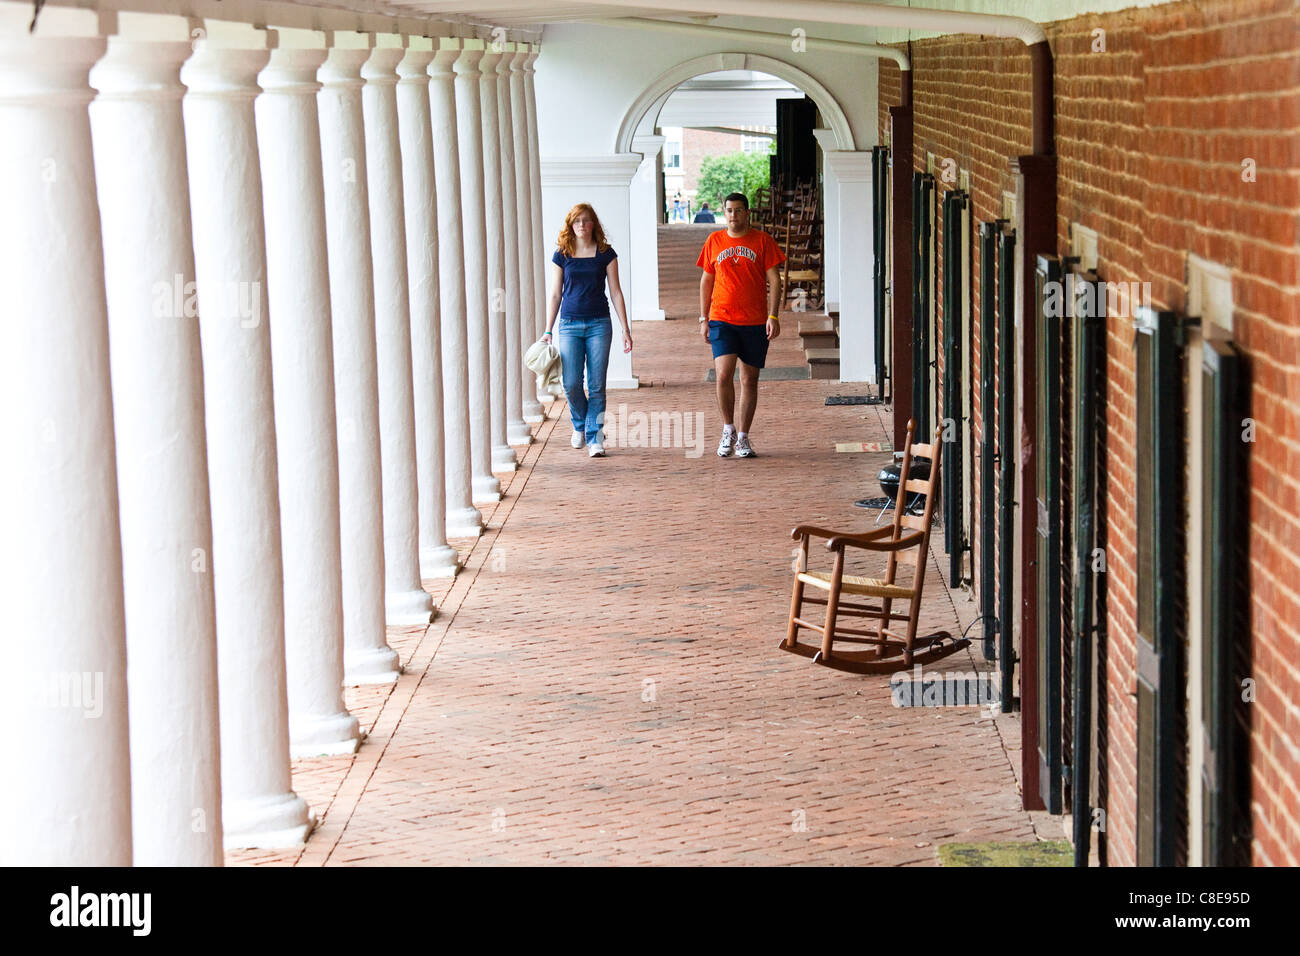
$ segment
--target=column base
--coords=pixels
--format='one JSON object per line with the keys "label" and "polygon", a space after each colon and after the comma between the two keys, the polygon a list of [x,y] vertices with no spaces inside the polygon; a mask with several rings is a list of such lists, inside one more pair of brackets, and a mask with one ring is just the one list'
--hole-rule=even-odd
{"label": "column base", "polygon": [[386,594],[386,624],[390,626],[409,626],[427,624],[432,620],[434,607],[432,597],[422,589]]}
{"label": "column base", "polygon": [[473,504],[491,504],[501,500],[501,488],[499,480],[494,477],[477,475],[472,478],[472,495],[471,500]]}
{"label": "column base", "polygon": [[275,849],[302,845],[316,824],[316,817],[302,798],[291,791],[285,794],[223,802],[222,814],[223,846],[225,850],[246,849]]}
{"label": "column base", "polygon": [[526,422],[522,418],[507,421],[507,443],[512,446],[532,444],[533,439],[531,430]]}
{"label": "column base", "polygon": [[651,307],[644,307],[638,308],[634,307],[629,317],[629,321],[666,321],[666,316],[665,310]]}
{"label": "column base", "polygon": [[608,380],[606,386],[607,390],[612,389],[635,389],[639,388],[639,380],[634,376],[627,379],[614,379]]}
{"label": "column base", "polygon": [[420,547],[419,558],[421,579],[452,577],[456,575],[460,568],[459,552],[447,545]]}
{"label": "column base", "polygon": [[546,391],[554,398],[559,399],[564,397],[563,385],[556,383],[547,387]]}
{"label": "column base", "polygon": [[393,683],[400,677],[402,670],[398,654],[391,648],[386,646],[378,648],[369,648],[358,651],[345,650],[344,661],[344,684],[350,686],[369,684],[380,684]]}
{"label": "column base", "polygon": [[531,400],[524,400],[522,407],[523,411],[522,416],[524,422],[530,424],[536,424],[542,422],[544,419],[543,407],[539,402]]}
{"label": "column base", "polygon": [[473,506],[446,512],[446,533],[449,538],[461,538],[478,537],[483,533],[483,514]]}
{"label": "column base", "polygon": [[493,472],[500,472],[507,473],[516,471],[518,466],[517,456],[509,444],[493,445],[491,455]]}
{"label": "column base", "polygon": [[355,753],[359,746],[362,736],[357,718],[346,711],[331,715],[290,718],[290,757],[297,758],[327,756]]}

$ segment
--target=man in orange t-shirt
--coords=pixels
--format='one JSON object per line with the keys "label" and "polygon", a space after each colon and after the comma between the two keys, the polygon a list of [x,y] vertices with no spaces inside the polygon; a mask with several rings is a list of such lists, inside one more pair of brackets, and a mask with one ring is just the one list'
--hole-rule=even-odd
{"label": "man in orange t-shirt", "polygon": [[[710,234],[696,263],[701,269],[699,333],[711,343],[715,366],[717,396],[724,427],[717,455],[726,458],[734,452],[741,458],[755,457],[748,433],[756,410],[758,378],[765,362],[769,342],[780,334],[778,307],[781,300],[780,276],[777,267],[786,260],[775,241],[766,233],[749,227],[748,199],[740,192],[727,195],[723,208],[727,229]],[[739,421],[733,424],[735,397],[733,378],[739,359],[741,386]]]}

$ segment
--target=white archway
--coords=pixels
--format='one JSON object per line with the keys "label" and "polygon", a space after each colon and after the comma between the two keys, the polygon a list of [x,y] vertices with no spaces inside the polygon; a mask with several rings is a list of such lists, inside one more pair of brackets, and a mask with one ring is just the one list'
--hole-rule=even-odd
{"label": "white archway", "polygon": [[853,136],[846,116],[836,100],[825,87],[807,73],[779,59],[752,53],[721,52],[699,57],[684,62],[663,73],[651,83],[633,103],[625,115],[618,132],[614,152],[621,154],[635,152],[633,140],[646,116],[654,110],[656,114],[673,90],[685,82],[703,74],[722,71],[749,70],[770,74],[793,84],[814,101],[828,127],[834,135],[836,150],[855,150]]}

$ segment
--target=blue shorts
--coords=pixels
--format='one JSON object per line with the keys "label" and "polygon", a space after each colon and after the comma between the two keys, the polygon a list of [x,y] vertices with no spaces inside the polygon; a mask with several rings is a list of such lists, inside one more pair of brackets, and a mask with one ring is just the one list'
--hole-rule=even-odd
{"label": "blue shorts", "polygon": [[753,325],[736,325],[710,319],[709,324],[708,339],[711,345],[714,358],[725,355],[736,355],[744,364],[759,368],[764,367],[769,344],[765,324]]}

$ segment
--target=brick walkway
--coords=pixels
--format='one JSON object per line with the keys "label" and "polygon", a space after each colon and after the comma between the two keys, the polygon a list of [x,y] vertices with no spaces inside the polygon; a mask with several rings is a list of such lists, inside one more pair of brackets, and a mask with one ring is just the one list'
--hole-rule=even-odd
{"label": "brick walkway", "polygon": [[[888,417],[873,407],[824,407],[824,396],[847,390],[835,382],[764,382],[753,435],[758,459],[718,460],[708,349],[696,336],[695,307],[684,293],[665,299],[671,322],[635,325],[637,374],[653,387],[611,394],[611,412],[666,412],[704,419],[703,454],[679,447],[611,447],[607,460],[590,460],[568,446],[568,420],[543,422],[482,539],[458,542],[468,566],[453,584],[428,582],[441,610],[429,628],[390,629],[407,671],[394,687],[350,689],[346,698],[371,735],[356,756],[295,761],[295,786],[324,820],[302,851],[228,853],[230,863],[367,864],[935,864],[938,843],[1036,838],[1016,792],[1016,719],[991,720],[975,708],[899,710],[891,706],[887,678],[846,675],[778,650],[788,613],[792,525],[801,522],[862,529],[875,517],[853,507],[888,454],[834,454],[835,440],[888,439]],[[973,615],[965,595],[950,596],[933,555],[921,627],[958,631]],[[793,315],[769,359],[771,366],[801,365]],[[967,651],[942,661],[945,670],[985,668]]]}

